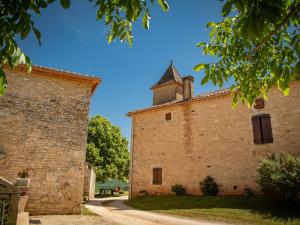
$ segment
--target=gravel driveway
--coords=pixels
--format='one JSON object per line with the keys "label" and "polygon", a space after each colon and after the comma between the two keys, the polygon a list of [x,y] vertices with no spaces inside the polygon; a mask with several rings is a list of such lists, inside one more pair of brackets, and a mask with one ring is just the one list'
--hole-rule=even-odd
{"label": "gravel driveway", "polygon": [[42,216],[34,216],[30,217],[30,225],[119,225],[111,221],[105,219],[99,216],[94,216],[74,215],[46,215]]}
{"label": "gravel driveway", "polygon": [[35,224],[44,225],[224,225],[223,223],[219,223],[202,221],[190,219],[182,217],[173,216],[160,214],[138,210],[132,208],[124,204],[124,201],[128,198],[126,197],[119,197],[98,199],[92,200],[85,204],[86,208],[100,216],[71,215],[53,215],[30,217],[30,225],[37,225]]}
{"label": "gravel driveway", "polygon": [[138,210],[132,208],[124,204],[124,201],[127,200],[127,196],[124,197],[112,198],[97,199],[89,201],[85,206],[91,211],[97,214],[102,215],[100,216],[108,221],[114,222],[119,225],[220,225],[224,223],[218,223],[195,220],[181,217],[160,214]]}

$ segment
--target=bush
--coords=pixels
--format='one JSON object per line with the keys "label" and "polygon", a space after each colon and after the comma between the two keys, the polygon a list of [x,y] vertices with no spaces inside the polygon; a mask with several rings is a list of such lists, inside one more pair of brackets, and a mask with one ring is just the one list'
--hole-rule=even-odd
{"label": "bush", "polygon": [[218,185],[211,176],[206,176],[204,180],[199,183],[200,184],[200,188],[202,192],[205,196],[213,196],[217,195],[218,191],[219,193],[219,189]]}
{"label": "bush", "polygon": [[290,201],[296,199],[300,191],[300,157],[291,154],[285,153],[280,154],[273,154],[267,157],[267,159],[263,160],[258,169],[258,177],[257,182],[261,188],[262,193],[266,195],[272,196],[281,200]]}
{"label": "bush", "polygon": [[186,190],[181,184],[178,184],[171,186],[172,193],[173,191],[177,196],[182,195],[184,195],[186,191]]}
{"label": "bush", "polygon": [[246,197],[250,197],[255,196],[255,194],[252,190],[251,188],[244,188],[244,196]]}

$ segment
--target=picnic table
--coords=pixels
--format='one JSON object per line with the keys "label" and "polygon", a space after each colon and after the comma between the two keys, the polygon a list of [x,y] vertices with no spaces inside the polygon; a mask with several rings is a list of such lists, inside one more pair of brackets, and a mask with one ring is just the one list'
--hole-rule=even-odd
{"label": "picnic table", "polygon": [[100,192],[99,193],[101,197],[101,194],[105,194],[103,195],[107,194],[111,194],[112,197],[114,194],[115,193],[119,193],[120,189],[121,188],[100,188]]}

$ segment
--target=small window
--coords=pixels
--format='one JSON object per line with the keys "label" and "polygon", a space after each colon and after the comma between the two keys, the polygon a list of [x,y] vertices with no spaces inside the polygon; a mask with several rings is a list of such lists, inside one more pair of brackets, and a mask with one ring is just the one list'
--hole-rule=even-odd
{"label": "small window", "polygon": [[256,144],[258,144],[273,143],[273,139],[271,123],[271,119],[269,114],[261,114],[263,115],[259,115],[252,117],[253,132],[254,142]]}
{"label": "small window", "polygon": [[256,109],[260,109],[264,108],[264,99],[263,98],[259,98],[255,100],[254,108]]}
{"label": "small window", "polygon": [[166,121],[171,120],[171,113],[167,113],[165,116],[165,119],[168,120]]}
{"label": "small window", "polygon": [[162,183],[162,168],[153,168],[153,184],[156,185],[161,185]]}

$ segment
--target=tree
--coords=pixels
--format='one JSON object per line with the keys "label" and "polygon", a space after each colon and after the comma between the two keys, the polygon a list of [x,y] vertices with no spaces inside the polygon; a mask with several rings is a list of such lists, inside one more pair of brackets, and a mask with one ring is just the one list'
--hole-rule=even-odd
{"label": "tree", "polygon": [[[36,38],[39,44],[41,44],[41,34],[35,25],[31,17],[34,14],[39,16],[41,13],[41,9],[47,8],[49,4],[55,2],[55,0],[1,0],[0,3],[0,96],[4,94],[7,87],[7,82],[4,71],[4,65],[13,68],[20,64],[26,64],[29,73],[31,69],[31,62],[28,56],[19,48],[15,38],[18,36],[24,39],[28,36],[30,32],[34,32]],[[149,2],[154,4],[154,0],[89,0],[89,2],[93,2],[98,9],[96,16],[96,20],[105,20],[105,23],[109,28],[107,39],[109,43],[118,37],[121,41],[126,41],[132,46],[132,23],[138,19],[142,14],[142,24],[145,29],[149,29],[150,11],[148,7]],[[164,11],[168,11],[168,3],[164,0],[156,0]],[[62,7],[66,9],[70,7],[70,0],[60,0]]]}
{"label": "tree", "polygon": [[129,158],[128,143],[125,137],[122,137],[120,128],[111,124],[109,120],[99,115],[98,115],[89,119],[88,128],[88,134],[86,156],[86,160],[91,163],[95,167],[97,180],[103,182],[109,179],[115,178],[122,180],[127,180],[129,171]]}
{"label": "tree", "polygon": [[211,80],[213,84],[222,87],[224,81],[233,80],[233,84],[231,88],[233,96],[233,106],[236,106],[239,99],[242,103],[248,102],[250,106],[258,96],[263,96],[266,100],[268,91],[275,83],[285,95],[289,95],[289,82],[300,77],[300,35],[299,31],[300,15],[300,0],[274,0],[270,1],[258,0],[227,0],[224,5],[222,11],[224,18],[222,22],[208,22],[207,27],[211,29],[209,43],[201,42],[196,45],[203,48],[203,54],[215,57],[218,60],[213,64],[201,63],[194,67],[195,71],[205,70],[205,75],[201,82],[204,84]]}

